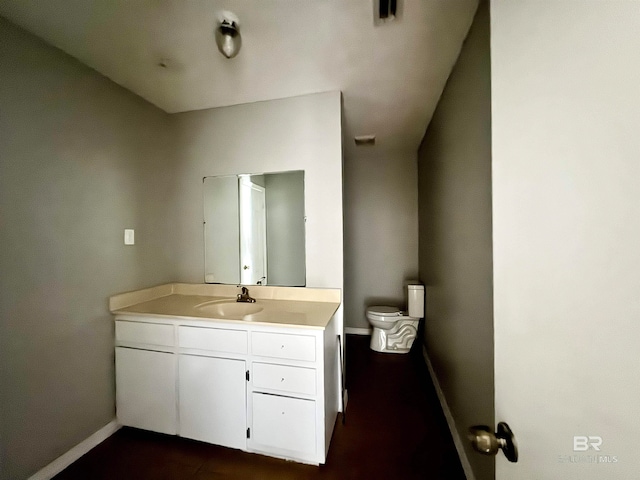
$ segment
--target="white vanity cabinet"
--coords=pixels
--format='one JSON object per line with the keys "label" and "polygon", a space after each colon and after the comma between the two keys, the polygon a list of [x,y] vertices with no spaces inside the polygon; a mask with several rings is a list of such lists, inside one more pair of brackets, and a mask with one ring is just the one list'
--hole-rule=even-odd
{"label": "white vanity cabinet", "polygon": [[226,321],[127,315],[117,315],[116,320],[116,372],[118,420],[121,424],[185,437],[233,448],[315,464],[324,464],[338,409],[338,394],[335,381],[338,375],[338,353],[333,321],[325,328],[307,328]]}

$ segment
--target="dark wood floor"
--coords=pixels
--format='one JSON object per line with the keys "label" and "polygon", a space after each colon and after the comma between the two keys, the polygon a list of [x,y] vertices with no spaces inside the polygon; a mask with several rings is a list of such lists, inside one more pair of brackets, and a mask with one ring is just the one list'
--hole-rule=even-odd
{"label": "dark wood floor", "polygon": [[177,479],[200,480],[229,479],[259,480],[364,479],[401,479],[464,480],[464,475],[432,384],[418,348],[407,355],[382,354],[368,350],[369,337],[347,336],[347,364],[349,400],[345,425],[338,419],[325,465],[318,467],[294,463],[184,439],[127,428],[122,429],[56,476],[55,480],[88,479],[123,479],[152,480]]}

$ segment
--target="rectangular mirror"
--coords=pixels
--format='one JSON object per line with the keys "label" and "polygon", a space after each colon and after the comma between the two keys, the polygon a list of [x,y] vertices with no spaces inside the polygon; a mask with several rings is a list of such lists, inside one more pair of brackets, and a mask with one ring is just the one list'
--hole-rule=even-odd
{"label": "rectangular mirror", "polygon": [[246,174],[208,177],[204,177],[204,233],[205,255],[205,283],[216,283],[255,285],[305,286],[305,223],[304,200],[304,171],[291,171],[286,172],[259,174]]}

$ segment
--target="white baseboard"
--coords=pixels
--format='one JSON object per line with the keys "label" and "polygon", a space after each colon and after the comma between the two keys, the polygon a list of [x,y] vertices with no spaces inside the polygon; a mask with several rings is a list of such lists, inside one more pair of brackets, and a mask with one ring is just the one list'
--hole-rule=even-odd
{"label": "white baseboard", "polygon": [[55,476],[81,457],[121,428],[115,419],[68,451],[40,470],[27,480],[48,480]]}
{"label": "white baseboard", "polygon": [[422,344],[422,353],[433,383],[445,417],[465,475],[467,480],[475,480],[475,476],[474,474],[466,453],[463,442],[457,429],[454,419],[443,392],[440,386],[436,375],[430,360],[425,346]]}
{"label": "white baseboard", "polygon": [[349,327],[345,327],[345,334],[362,335],[371,335],[371,329],[369,328]]}

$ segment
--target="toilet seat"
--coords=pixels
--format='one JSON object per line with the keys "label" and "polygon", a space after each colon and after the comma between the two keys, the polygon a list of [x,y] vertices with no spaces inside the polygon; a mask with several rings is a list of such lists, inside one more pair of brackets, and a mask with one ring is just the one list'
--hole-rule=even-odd
{"label": "toilet seat", "polygon": [[384,306],[371,306],[366,309],[367,317],[383,322],[395,322],[399,319],[406,316],[401,310],[396,307]]}

